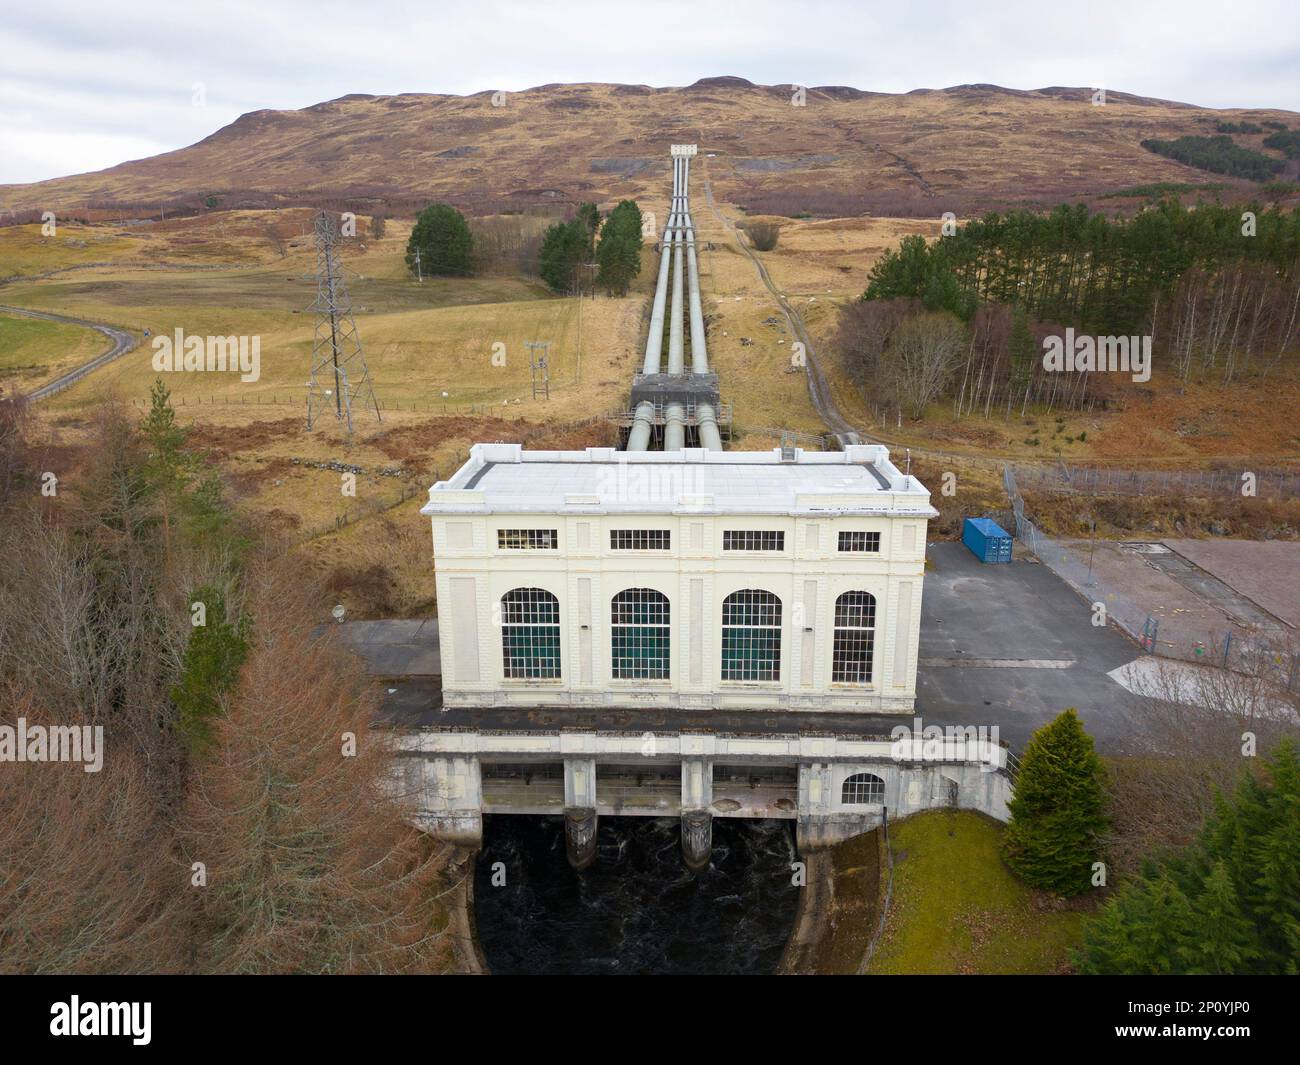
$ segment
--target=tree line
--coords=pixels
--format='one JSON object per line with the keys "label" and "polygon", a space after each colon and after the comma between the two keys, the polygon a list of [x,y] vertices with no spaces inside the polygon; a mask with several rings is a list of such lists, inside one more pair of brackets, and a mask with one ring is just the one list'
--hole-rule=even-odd
{"label": "tree line", "polygon": [[[587,201],[578,205],[573,219],[554,222],[535,240],[518,221],[480,220],[477,227],[472,226],[457,209],[447,204],[430,204],[418,214],[407,245],[406,264],[412,276],[471,276],[480,271],[488,260],[500,264],[513,261],[522,273],[538,275],[554,293],[579,292],[585,280],[610,294],[623,296],[641,268],[642,215],[635,201],[623,200],[603,218],[597,206]],[[588,266],[594,267],[594,278],[585,274]]]}
{"label": "tree line", "polygon": [[[1165,745],[1104,764],[1073,709],[1036,731],[1022,755],[1002,848],[1007,865],[1028,885],[1064,898],[1104,890],[1107,898],[1086,926],[1082,946],[1072,954],[1076,971],[1085,974],[1297,974],[1300,970],[1300,820],[1300,749],[1292,729],[1253,759],[1242,757],[1242,738],[1229,727],[1251,682],[1232,679],[1227,702],[1205,715],[1210,734],[1230,742],[1211,751],[1208,766],[1229,765],[1235,753],[1237,766],[1223,773],[1231,783],[1220,788],[1191,751]],[[1147,851],[1133,869],[1111,860],[1116,819],[1150,848],[1155,844],[1138,820],[1151,805],[1148,793],[1178,794],[1170,820],[1193,836],[1188,843]],[[1135,790],[1133,777],[1146,786]]]}
{"label": "tree line", "polygon": [[1259,182],[1267,180],[1284,166],[1283,162],[1255,150],[1239,146],[1226,133],[1213,136],[1184,135],[1172,140],[1149,138],[1141,141],[1141,146],[1151,152],[1200,169]]}
{"label": "tree line", "polygon": [[[1024,211],[987,215],[933,241],[910,235],[874,265],[862,300],[843,310],[838,343],[863,385],[873,394],[917,411],[939,397],[952,397],[959,413],[984,413],[1035,404],[1076,408],[1099,399],[1098,383],[1090,373],[1047,373],[1040,365],[1043,340],[1069,327],[1094,336],[1151,335],[1156,363],[1186,379],[1194,373],[1219,373],[1226,382],[1246,371],[1266,373],[1296,347],[1300,307],[1300,211],[1203,205],[1190,209],[1168,199],[1130,218],[1111,218],[1082,206],[1062,206],[1047,214]],[[894,330],[923,313],[935,331],[943,314],[964,324],[963,340],[928,346],[932,354],[919,377],[906,352],[895,351]],[[1100,398],[1115,385],[1101,384]]]}
{"label": "tree line", "polygon": [[[85,446],[46,451],[34,438],[18,401],[0,401],[0,547],[9,561],[0,572],[0,723],[13,728],[89,725],[103,728],[103,769],[92,774],[73,762],[7,762],[0,773],[0,970],[11,972],[386,972],[435,970],[447,962],[436,897],[447,874],[447,855],[404,822],[384,734],[372,728],[378,697],[327,623],[329,601],[296,559],[237,517],[224,498],[221,482],[176,420],[161,382],[141,424],[110,402],[97,413]],[[42,471],[58,471],[52,491],[42,491]]]}

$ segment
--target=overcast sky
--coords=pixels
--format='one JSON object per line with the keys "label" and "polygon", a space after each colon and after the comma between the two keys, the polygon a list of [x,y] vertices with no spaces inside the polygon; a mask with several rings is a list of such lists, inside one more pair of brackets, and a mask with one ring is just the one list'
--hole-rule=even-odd
{"label": "overcast sky", "polygon": [[891,93],[982,81],[1020,89],[1064,85],[1100,87],[1215,107],[1280,107],[1300,111],[1300,4],[1293,0],[1184,0],[1176,3],[1100,0],[908,3],[904,0],[695,0],[575,2],[266,0],[89,2],[0,0],[0,182],[25,182],[101,168],[192,144],[251,109],[297,108],[350,93],[439,92],[465,94],[487,89],[517,90],[550,82],[599,81],[676,85],[726,73],[769,84],[839,84]]}

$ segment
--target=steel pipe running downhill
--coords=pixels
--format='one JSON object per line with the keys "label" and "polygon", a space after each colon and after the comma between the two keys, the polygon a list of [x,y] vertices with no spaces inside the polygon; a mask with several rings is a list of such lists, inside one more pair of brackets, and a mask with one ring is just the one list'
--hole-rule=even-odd
{"label": "steel pipe running downhill", "polygon": [[700,446],[711,451],[722,451],[723,449],[715,412],[711,404],[702,403],[697,406],[696,411]]}
{"label": "steel pipe running downhill", "polygon": [[627,451],[648,451],[655,418],[655,411],[654,404],[647,400],[640,403],[636,409],[633,424],[629,433],[626,447]]}
{"label": "steel pipe running downhill", "polygon": [[642,370],[643,374],[656,374],[660,372],[666,299],[668,290],[668,276],[671,260],[671,250],[670,241],[678,223],[678,211],[679,171],[675,164],[673,190],[668,219],[660,243],[660,264],[652,310]]}
{"label": "steel pipe running downhill", "polygon": [[686,235],[686,248],[688,268],[689,307],[692,362],[692,374],[708,374],[709,367],[703,319],[695,241],[694,232],[688,217]]}
{"label": "steel pipe running downhill", "polygon": [[666,407],[665,417],[664,450],[669,451],[680,450],[685,447],[685,410],[682,403],[671,403]]}
{"label": "steel pipe running downhill", "polygon": [[673,251],[672,301],[670,314],[668,362],[667,373],[671,375],[680,375],[684,373],[683,271],[683,233],[680,227],[674,232]]}

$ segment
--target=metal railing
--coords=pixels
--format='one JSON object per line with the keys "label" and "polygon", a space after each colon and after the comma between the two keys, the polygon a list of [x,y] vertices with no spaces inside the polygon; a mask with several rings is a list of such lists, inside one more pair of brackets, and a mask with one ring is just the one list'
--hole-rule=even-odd
{"label": "metal railing", "polygon": [[1113,584],[1102,580],[1092,566],[1089,554],[1048,535],[1027,515],[1016,472],[1008,464],[1003,471],[1004,486],[1011,502],[1016,538],[1050,569],[1074,588],[1084,599],[1105,607],[1105,616],[1133,639],[1144,653],[1237,669],[1256,667],[1263,661],[1276,671],[1278,683],[1294,691],[1300,671],[1300,655],[1263,634],[1253,633],[1248,636],[1205,634],[1199,639],[1185,639],[1182,643],[1160,638],[1160,619]]}
{"label": "metal railing", "polygon": [[1021,486],[1055,492],[1090,495],[1178,495],[1199,498],[1241,497],[1248,487],[1255,497],[1283,500],[1300,497],[1300,471],[1292,469],[1263,468],[1244,465],[1240,468],[1225,468],[1210,470],[1163,470],[1076,466],[1058,462],[1054,465],[1033,466],[1018,464],[1014,466],[1014,476]]}

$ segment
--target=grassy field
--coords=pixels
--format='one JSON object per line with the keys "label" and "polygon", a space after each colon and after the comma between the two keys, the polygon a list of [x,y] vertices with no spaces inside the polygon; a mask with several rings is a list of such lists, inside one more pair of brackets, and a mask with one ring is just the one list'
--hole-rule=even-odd
{"label": "grassy field", "polygon": [[137,255],[140,250],[138,244],[124,237],[119,231],[102,226],[57,225],[54,236],[43,236],[41,224],[0,228],[0,280],[22,276],[34,276],[57,270],[62,270],[97,262],[116,261]]}
{"label": "grassy field", "polygon": [[[590,420],[624,408],[643,347],[658,256],[647,245],[641,276],[625,298],[555,298],[536,281],[519,275],[413,281],[403,262],[409,223],[393,220],[384,239],[352,238],[342,247],[346,276],[383,421],[358,411],[351,438],[330,418],[306,432],[304,407],[313,336],[314,258],[308,210],[214,212],[138,225],[60,226],[58,240],[40,237],[36,226],[0,228],[0,259],[12,273],[49,275],[0,285],[0,301],[119,325],[144,338],[139,348],[36,408],[55,437],[81,434],[98,404],[112,397],[143,413],[154,374],[149,333],[260,337],[260,378],[246,383],[230,372],[170,373],[165,378],[180,416],[223,473],[238,504],[284,537],[312,540],[304,549],[338,586],[353,616],[420,613],[431,608],[427,542],[400,530],[420,527],[413,501],[385,509],[454,469],[475,441],[524,440],[532,446],[579,447],[616,442],[612,425]],[[808,324],[841,408],[851,420],[915,455],[917,472],[933,487],[944,470],[959,472],[959,497],[934,497],[946,516],[936,525],[955,529],[963,513],[1004,505],[996,468],[1002,457],[1131,460],[1158,453],[1192,460],[1219,453],[1287,454],[1300,446],[1290,412],[1300,400],[1300,382],[1294,374],[1259,387],[1167,389],[1157,375],[1149,402],[1100,415],[956,420],[938,406],[921,422],[876,426],[873,404],[856,388],[833,341],[838,307],[861,292],[873,262],[904,234],[934,230],[930,221],[872,218],[855,220],[784,219],[778,248],[761,255],[775,282]],[[818,436],[825,428],[811,402],[803,370],[792,364],[790,331],[775,299],[699,190],[695,213],[711,361],[734,415],[733,449],[775,447],[782,428]],[[0,317],[0,384],[26,389],[104,350],[93,331],[18,317]],[[533,398],[525,340],[550,340],[550,399]],[[338,474],[311,465],[332,460],[362,466],[356,497],[342,496]],[[666,186],[642,204],[661,223],[667,213]],[[733,223],[745,217],[734,204],[718,205]],[[383,467],[401,467],[402,478],[378,475]]]}
{"label": "grassy field", "polygon": [[1069,972],[1067,951],[1079,943],[1088,911],[1078,904],[1066,904],[1022,885],[1003,865],[999,853],[1002,826],[978,814],[962,811],[934,811],[915,815],[889,827],[895,863],[893,897],[889,919],[869,971],[873,974],[1052,974]]}
{"label": "grassy field", "polygon": [[91,359],[107,349],[109,342],[101,333],[78,326],[16,315],[0,314],[0,394],[15,391],[26,392],[36,388],[70,369]]}

